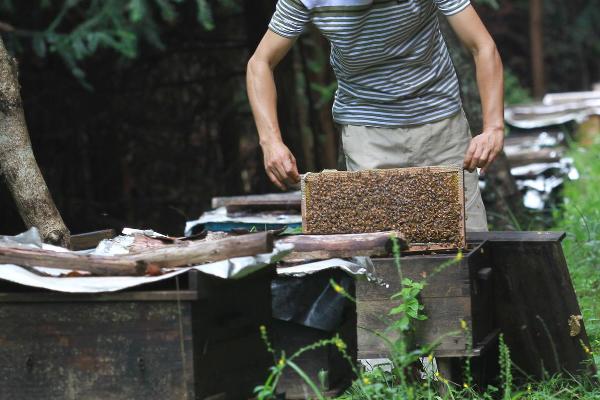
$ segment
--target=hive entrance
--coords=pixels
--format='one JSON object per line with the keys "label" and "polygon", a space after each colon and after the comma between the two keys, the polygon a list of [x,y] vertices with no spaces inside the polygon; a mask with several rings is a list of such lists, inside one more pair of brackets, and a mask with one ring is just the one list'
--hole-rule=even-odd
{"label": "hive entrance", "polygon": [[302,181],[302,206],[303,228],[304,233],[323,234],[356,233],[396,230],[403,233],[410,245],[410,250],[417,251],[432,249],[449,249],[464,248],[465,242],[463,170],[459,167],[417,167],[393,169],[358,171],[359,172],[329,171],[306,174]]}

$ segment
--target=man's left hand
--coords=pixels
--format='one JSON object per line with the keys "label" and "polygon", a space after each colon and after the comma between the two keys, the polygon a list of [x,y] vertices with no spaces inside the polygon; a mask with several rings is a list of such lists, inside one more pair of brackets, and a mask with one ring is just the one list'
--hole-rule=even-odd
{"label": "man's left hand", "polygon": [[495,129],[484,130],[481,134],[474,137],[471,141],[465,156],[464,164],[464,168],[470,172],[474,172],[476,168],[482,168],[484,173],[502,150],[504,142],[504,131],[501,127]]}

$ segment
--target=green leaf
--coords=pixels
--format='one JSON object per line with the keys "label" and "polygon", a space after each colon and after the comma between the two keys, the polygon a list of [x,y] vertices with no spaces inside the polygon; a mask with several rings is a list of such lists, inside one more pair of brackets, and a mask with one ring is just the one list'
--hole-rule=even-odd
{"label": "green leaf", "polygon": [[32,45],[34,52],[38,57],[42,58],[46,56],[47,52],[47,48],[44,36],[42,35],[34,35],[32,41]]}
{"label": "green leaf", "polygon": [[71,45],[74,52],[74,55],[75,59],[79,60],[84,58],[88,54],[88,50],[82,38],[80,37],[75,37]]}
{"label": "green leaf", "polygon": [[391,309],[388,314],[391,315],[396,315],[402,313],[404,313],[406,310],[404,304],[402,304],[398,306]]}
{"label": "green leaf", "polygon": [[169,22],[173,22],[176,18],[177,14],[173,6],[170,2],[169,0],[155,0],[160,10],[162,18],[166,21]]}
{"label": "green leaf", "polygon": [[145,2],[142,0],[130,0],[128,5],[129,13],[129,19],[135,23],[141,21],[146,13]]}
{"label": "green leaf", "polygon": [[213,17],[212,10],[207,1],[208,0],[196,0],[197,6],[197,19],[206,30],[210,30],[214,29],[214,22]]}

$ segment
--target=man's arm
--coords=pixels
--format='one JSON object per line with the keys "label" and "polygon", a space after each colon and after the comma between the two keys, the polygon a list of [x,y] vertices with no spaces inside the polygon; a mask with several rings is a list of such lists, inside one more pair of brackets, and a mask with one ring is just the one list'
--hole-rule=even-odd
{"label": "man's arm", "polygon": [[462,11],[448,17],[449,24],[462,42],[471,52],[475,61],[478,87],[480,95],[483,115],[483,132],[473,138],[465,156],[464,168],[472,172],[477,166],[486,170],[502,150],[504,141],[504,109],[503,66],[494,42],[472,6],[468,6]]}
{"label": "man's arm", "polygon": [[283,143],[277,116],[277,97],[273,70],[288,52],[294,43],[293,39],[284,38],[268,30],[248,63],[247,70],[247,91],[259,136],[260,144],[263,150],[265,170],[271,181],[284,191],[289,183],[297,183],[300,179],[295,159],[287,146]]}

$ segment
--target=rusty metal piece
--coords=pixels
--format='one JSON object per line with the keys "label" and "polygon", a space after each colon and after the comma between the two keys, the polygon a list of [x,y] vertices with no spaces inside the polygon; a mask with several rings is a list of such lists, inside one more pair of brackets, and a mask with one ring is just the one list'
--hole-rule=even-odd
{"label": "rusty metal piece", "polygon": [[463,171],[461,167],[434,166],[350,172],[340,171],[328,171],[306,174],[302,180],[302,210],[303,232],[314,234],[336,234],[374,232],[392,230],[403,232],[409,244],[409,251],[431,251],[464,248],[466,244]]}

